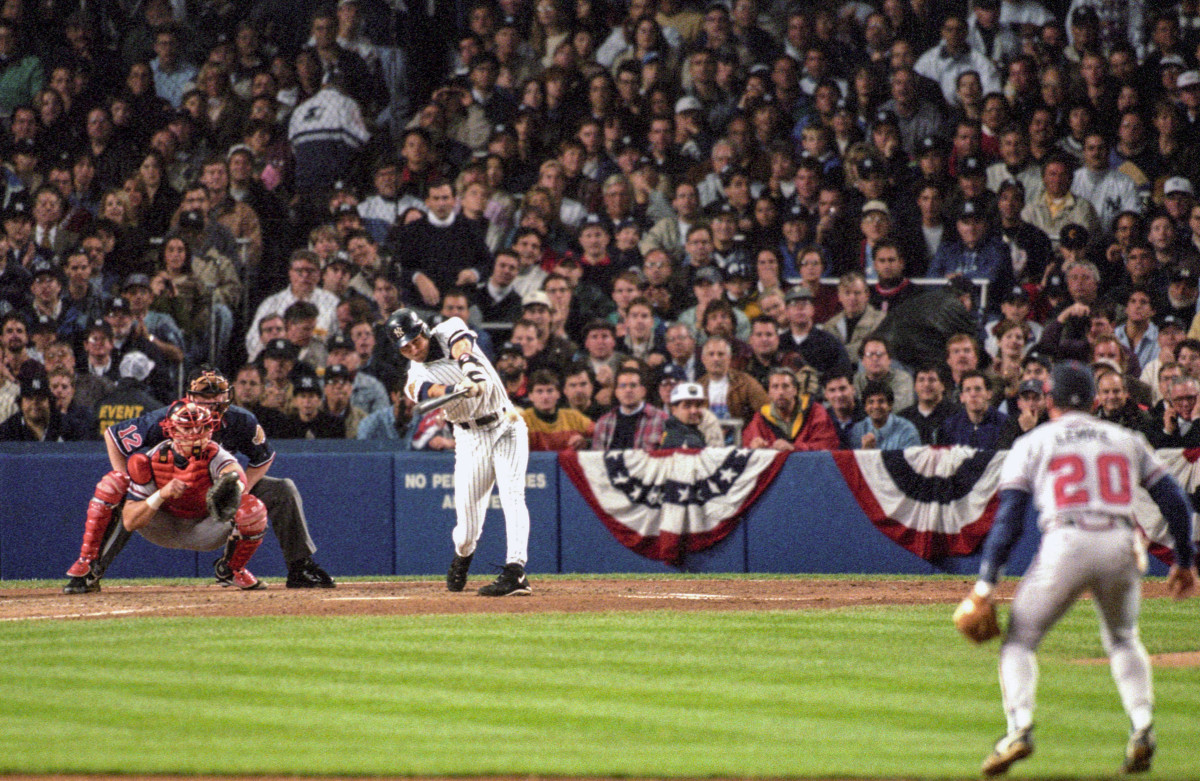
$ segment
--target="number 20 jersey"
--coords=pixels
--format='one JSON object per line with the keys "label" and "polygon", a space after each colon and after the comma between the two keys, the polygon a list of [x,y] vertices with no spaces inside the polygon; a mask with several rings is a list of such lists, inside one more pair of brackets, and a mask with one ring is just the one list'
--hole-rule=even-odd
{"label": "number 20 jersey", "polygon": [[1044,531],[1059,521],[1101,516],[1118,516],[1134,522],[1134,486],[1150,487],[1168,473],[1142,434],[1079,412],[1067,412],[1055,420],[1038,426],[1015,441],[1002,468],[999,489],[1017,489],[1030,493],[1039,512],[1039,527]]}

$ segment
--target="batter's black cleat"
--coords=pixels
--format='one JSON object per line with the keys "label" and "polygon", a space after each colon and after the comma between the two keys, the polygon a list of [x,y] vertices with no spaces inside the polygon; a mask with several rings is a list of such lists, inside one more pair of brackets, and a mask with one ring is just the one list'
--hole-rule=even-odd
{"label": "batter's black cleat", "polygon": [[1152,725],[1132,732],[1126,747],[1122,771],[1128,774],[1142,773],[1150,770],[1154,753],[1156,749],[1156,742]]}
{"label": "batter's black cleat", "polygon": [[446,578],[446,584],[448,591],[455,592],[462,592],[467,581],[468,571],[473,558],[473,555],[463,556],[455,555],[450,565]]}
{"label": "batter's black cleat", "polygon": [[503,569],[494,582],[479,589],[478,594],[482,596],[494,597],[505,596],[518,596],[531,595],[532,590],[525,574],[523,566],[519,564],[511,563],[505,565]]}
{"label": "batter's black cleat", "polygon": [[63,589],[63,594],[80,594],[100,592],[101,588],[99,579],[90,574],[71,577]]}
{"label": "batter's black cleat", "polygon": [[330,576],[309,557],[289,563],[286,588],[292,589],[313,588],[335,588],[336,584]]}
{"label": "batter's black cleat", "polygon": [[991,777],[1005,774],[1012,764],[1029,756],[1034,752],[1034,745],[1032,737],[1032,725],[1009,733],[998,741],[993,751],[982,763],[981,771],[984,776]]}

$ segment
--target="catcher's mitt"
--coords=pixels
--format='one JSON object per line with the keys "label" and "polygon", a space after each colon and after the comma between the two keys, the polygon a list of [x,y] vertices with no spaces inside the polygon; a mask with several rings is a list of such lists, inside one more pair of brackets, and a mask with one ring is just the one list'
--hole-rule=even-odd
{"label": "catcher's mitt", "polygon": [[973,591],[959,604],[953,615],[954,625],[964,636],[976,643],[982,643],[999,636],[1000,632],[995,606],[990,597],[982,597]]}
{"label": "catcher's mitt", "polygon": [[243,485],[236,472],[230,471],[220,475],[206,493],[206,503],[209,514],[220,521],[229,522],[233,521],[239,507],[243,491]]}

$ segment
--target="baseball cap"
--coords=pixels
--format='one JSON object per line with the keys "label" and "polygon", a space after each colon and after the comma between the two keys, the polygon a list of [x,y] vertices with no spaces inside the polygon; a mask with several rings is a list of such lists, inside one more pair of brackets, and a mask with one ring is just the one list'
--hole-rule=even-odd
{"label": "baseball cap", "polygon": [[807,300],[813,300],[814,296],[812,291],[805,285],[799,285],[789,289],[785,295],[785,303],[790,303],[794,301]]}
{"label": "baseball cap", "polygon": [[984,219],[984,212],[982,204],[974,199],[968,199],[963,202],[959,210],[957,220],[977,219]]}
{"label": "baseball cap", "polygon": [[150,289],[151,285],[149,276],[141,273],[134,273],[128,275],[125,279],[122,285],[122,291],[135,287]]}
{"label": "baseball cap", "polygon": [[111,340],[114,336],[112,328],[107,322],[101,319],[97,319],[90,322],[86,330],[86,335],[90,335],[96,332],[100,332]]}
{"label": "baseball cap", "polygon": [[324,269],[334,265],[340,265],[352,270],[355,268],[355,264],[346,252],[340,250],[332,254],[329,259],[325,264]]}
{"label": "baseball cap", "polygon": [[1048,279],[1043,292],[1048,296],[1059,297],[1067,294],[1067,287],[1064,279],[1061,274],[1053,274]]}
{"label": "baseball cap", "polygon": [[1028,291],[1027,292],[1023,286],[1018,285],[1013,287],[1006,293],[1002,299],[1003,302],[1023,301],[1028,302],[1030,298]]}
{"label": "baseball cap", "polygon": [[[1168,178],[1165,182],[1163,189],[1164,196],[1179,193],[1194,194],[1194,189],[1192,183],[1186,178],[1177,176]],[[1192,72],[1197,74],[1197,79],[1196,83],[1200,85],[1200,73]]]}
{"label": "baseball cap", "polygon": [[872,212],[880,212],[890,217],[890,210],[886,203],[880,200],[870,200],[865,203],[862,208],[862,214],[865,215]]}
{"label": "baseball cap", "polygon": [[333,212],[335,219],[345,216],[353,216],[358,217],[359,213],[356,206],[347,202],[341,202],[334,210]]}
{"label": "baseball cap", "polygon": [[1080,250],[1087,246],[1090,237],[1087,229],[1081,225],[1074,223],[1070,223],[1063,227],[1060,233],[1060,245],[1064,248],[1070,250]]}
{"label": "baseball cap", "polygon": [[687,95],[678,99],[675,104],[674,113],[678,114],[690,111],[702,111],[703,107],[699,100],[695,96]]}
{"label": "baseball cap", "polygon": [[857,170],[860,177],[881,176],[885,176],[885,171],[881,162],[872,157],[868,156],[860,160],[857,166]]}
{"label": "baseball cap", "polygon": [[322,394],[322,387],[320,382],[316,377],[306,374],[296,379],[293,386],[293,394],[298,395],[306,393]]}
{"label": "baseball cap", "polygon": [[692,283],[694,285],[702,283],[715,284],[720,284],[723,280],[723,275],[719,268],[712,266],[706,266],[699,269],[694,273]]}
{"label": "baseball cap", "polygon": [[1052,361],[1049,356],[1040,352],[1034,351],[1029,353],[1022,359],[1021,366],[1024,367],[1032,362],[1037,363],[1048,370],[1052,367]]}
{"label": "baseball cap", "polygon": [[1193,286],[1197,286],[1197,277],[1195,271],[1188,267],[1180,265],[1176,267],[1171,273],[1169,279],[1169,283],[1185,283]]}
{"label": "baseball cap", "polygon": [[143,352],[134,350],[127,353],[122,357],[119,367],[119,375],[124,378],[132,378],[138,381],[143,381],[148,377],[155,367],[155,362]]}
{"label": "baseball cap", "polygon": [[43,276],[52,276],[62,281],[62,272],[58,265],[50,260],[39,258],[32,263],[29,270],[32,278],[36,279]]}
{"label": "baseball cap", "polygon": [[1160,71],[1168,68],[1175,67],[1182,69],[1186,67],[1186,63],[1181,56],[1174,54],[1167,54],[1160,59],[1158,67]]}
{"label": "baseball cap", "polygon": [[204,216],[202,212],[196,209],[192,209],[181,212],[178,221],[178,225],[181,229],[190,230],[198,230],[204,228],[205,224]]}
{"label": "baseball cap", "polygon": [[682,367],[675,364],[670,364],[663,368],[659,382],[660,384],[667,381],[678,382],[685,382],[688,380],[686,370]]}
{"label": "baseball cap", "polygon": [[329,339],[326,344],[328,354],[340,350],[354,351],[355,347],[352,339],[344,334],[337,334]]}
{"label": "baseball cap", "polygon": [[1200,71],[1194,70],[1187,70],[1177,76],[1176,83],[1177,88],[1182,89],[1192,88],[1200,86]]}
{"label": "baseball cap", "polygon": [[544,306],[550,309],[551,305],[549,297],[543,290],[534,290],[525,294],[522,298],[522,308],[533,306]]}
{"label": "baseball cap", "polygon": [[523,355],[523,351],[521,347],[510,341],[502,344],[496,352],[497,358],[507,354],[516,355]]}
{"label": "baseball cap", "polygon": [[127,298],[116,296],[110,301],[106,309],[106,315],[115,312],[122,312],[127,314],[131,312],[131,309]]}
{"label": "baseball cap", "polygon": [[960,274],[949,279],[948,286],[951,290],[960,293],[973,294],[975,290],[975,286],[971,278]]}
{"label": "baseball cap", "polygon": [[51,398],[52,395],[47,380],[41,376],[33,376],[21,380],[19,394],[21,398],[30,397],[38,397]]}
{"label": "baseball cap", "polygon": [[21,219],[22,220],[32,221],[32,217],[30,204],[23,198],[16,197],[3,212],[3,220]]}
{"label": "baseball cap", "polygon": [[703,388],[698,383],[690,382],[681,382],[672,389],[669,403],[673,405],[680,402],[692,400],[707,401]]}
{"label": "baseball cap", "polygon": [[1044,395],[1044,387],[1042,381],[1034,379],[1029,379],[1020,383],[1019,390],[1019,395],[1022,395],[1026,393],[1035,393],[1039,395]]}
{"label": "baseball cap", "polygon": [[899,123],[897,115],[892,111],[884,109],[877,112],[874,117],[873,125],[877,127],[881,125],[888,124],[898,127]]}
{"label": "baseball cap", "polygon": [[1055,404],[1060,407],[1082,409],[1089,407],[1095,395],[1095,386],[1092,372],[1080,362],[1072,360],[1058,362],[1051,371],[1050,394]]}
{"label": "baseball cap", "polygon": [[783,214],[782,219],[784,222],[791,221],[807,221],[812,218],[813,214],[811,210],[805,205],[799,202],[794,202]]}
{"label": "baseball cap", "polygon": [[916,152],[918,157],[934,152],[945,153],[949,145],[944,139],[937,135],[923,136],[918,143]]}
{"label": "baseball cap", "polygon": [[324,377],[324,381],[328,383],[335,380],[339,380],[348,382],[352,382],[354,378],[354,373],[346,366],[339,364],[334,364],[325,368]]}
{"label": "baseball cap", "polygon": [[298,357],[299,353],[299,349],[296,345],[284,338],[277,338],[268,341],[263,350],[263,357],[268,358],[290,360],[295,361]]}
{"label": "baseball cap", "polygon": [[585,229],[594,227],[602,229],[611,235],[612,230],[611,225],[607,218],[595,213],[589,213],[584,219],[580,226],[580,232]]}
{"label": "baseball cap", "polygon": [[972,155],[964,158],[958,163],[957,170],[958,177],[977,176],[986,176],[986,166],[984,160],[980,157]]}
{"label": "baseball cap", "polygon": [[1169,328],[1175,328],[1182,331],[1186,330],[1185,324],[1181,321],[1179,317],[1171,313],[1167,313],[1155,318],[1156,325],[1160,331]]}

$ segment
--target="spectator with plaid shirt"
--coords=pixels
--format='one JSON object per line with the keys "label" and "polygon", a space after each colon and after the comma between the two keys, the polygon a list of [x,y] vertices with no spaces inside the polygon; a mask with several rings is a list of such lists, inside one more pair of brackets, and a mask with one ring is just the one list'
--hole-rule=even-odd
{"label": "spectator with plaid shirt", "polygon": [[623,368],[616,374],[614,395],[618,406],[597,419],[591,450],[635,449],[652,450],[657,448],[662,439],[663,428],[668,418],[667,412],[646,403],[647,390],[642,372],[634,368]]}

